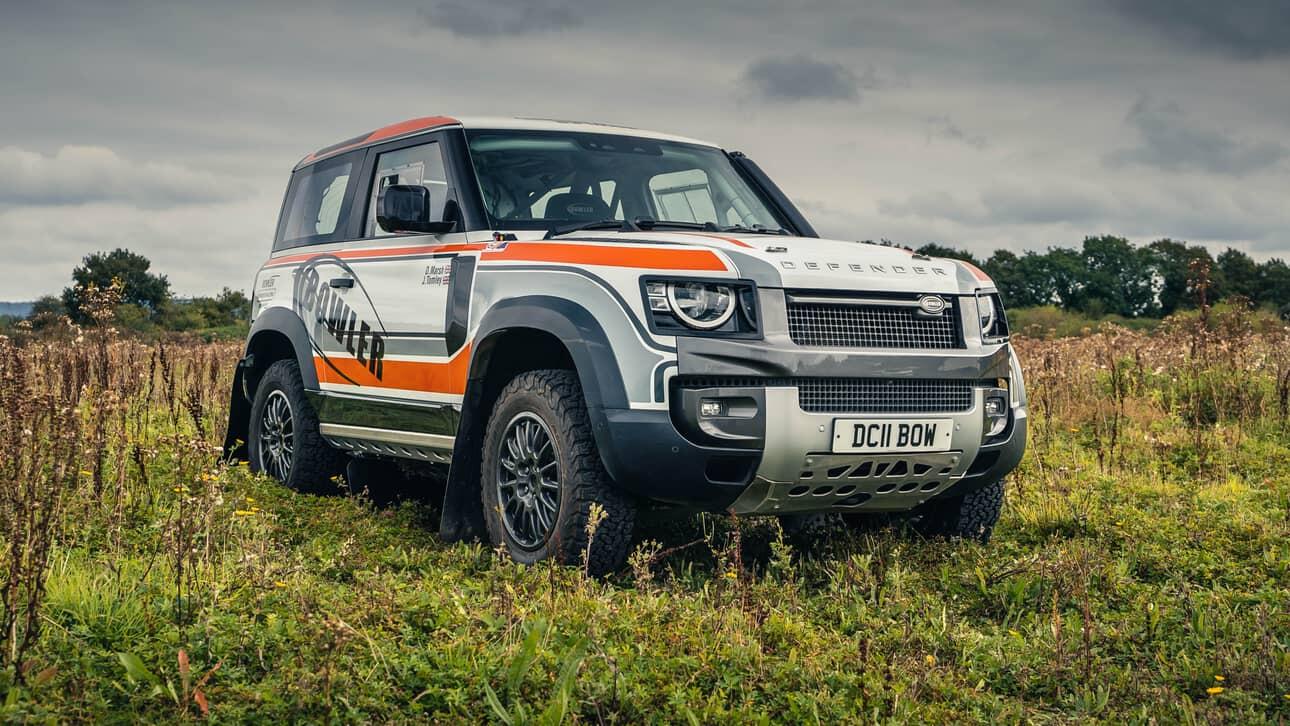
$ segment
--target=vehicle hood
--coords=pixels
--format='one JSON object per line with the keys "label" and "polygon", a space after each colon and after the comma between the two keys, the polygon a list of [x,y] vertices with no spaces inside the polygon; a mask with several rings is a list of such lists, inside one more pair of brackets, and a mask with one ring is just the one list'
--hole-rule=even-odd
{"label": "vehicle hood", "polygon": [[974,266],[956,260],[923,256],[902,248],[861,242],[777,235],[742,235],[667,231],[663,232],[619,232],[569,235],[582,239],[706,247],[718,252],[731,263],[740,277],[752,279],[760,286],[823,290],[856,290],[894,292],[923,292],[967,295],[977,290],[994,287],[988,276]]}

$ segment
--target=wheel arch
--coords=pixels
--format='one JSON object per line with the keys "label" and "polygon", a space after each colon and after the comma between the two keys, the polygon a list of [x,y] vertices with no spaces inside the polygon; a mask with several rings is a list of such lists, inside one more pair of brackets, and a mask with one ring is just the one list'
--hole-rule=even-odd
{"label": "wheel arch", "polygon": [[247,460],[246,438],[248,433],[251,403],[265,370],[276,361],[295,357],[305,390],[317,390],[319,386],[313,363],[311,344],[304,323],[296,313],[284,307],[271,307],[261,312],[254,322],[248,335],[243,357],[238,361],[230,394],[229,418],[223,450],[226,460]]}
{"label": "wheel arch", "polygon": [[500,391],[514,376],[527,371],[549,368],[571,369],[576,373],[582,389],[599,451],[610,445],[605,409],[627,407],[627,395],[619,367],[605,331],[590,311],[568,300],[550,296],[527,296],[503,300],[488,310],[477,327],[471,353],[471,362],[444,500],[440,531],[442,539],[453,541],[487,537],[479,491],[483,436],[491,410]]}

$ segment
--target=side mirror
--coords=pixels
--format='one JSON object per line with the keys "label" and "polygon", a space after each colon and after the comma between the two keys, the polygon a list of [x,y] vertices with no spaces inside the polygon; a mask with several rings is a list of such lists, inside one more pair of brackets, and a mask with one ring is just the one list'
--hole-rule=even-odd
{"label": "side mirror", "polygon": [[380,227],[387,232],[415,232],[437,234],[449,233],[456,225],[457,211],[455,202],[448,200],[444,207],[443,220],[430,220],[431,201],[430,192],[425,186],[396,184],[385,187],[379,193],[377,203],[377,221]]}

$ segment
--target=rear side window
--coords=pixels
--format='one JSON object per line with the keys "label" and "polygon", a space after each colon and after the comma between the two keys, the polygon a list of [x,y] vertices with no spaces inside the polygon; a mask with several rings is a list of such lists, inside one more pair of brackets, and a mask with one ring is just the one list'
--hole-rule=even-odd
{"label": "rear side window", "polygon": [[275,249],[339,241],[343,238],[351,203],[358,158],[354,153],[310,166],[295,173],[290,183],[280,222]]}

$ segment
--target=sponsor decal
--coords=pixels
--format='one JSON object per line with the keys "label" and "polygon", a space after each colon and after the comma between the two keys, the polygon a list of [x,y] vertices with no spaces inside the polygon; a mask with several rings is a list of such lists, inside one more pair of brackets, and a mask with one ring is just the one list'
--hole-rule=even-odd
{"label": "sponsor decal", "polygon": [[447,286],[450,282],[450,264],[432,264],[426,266],[421,283],[424,286]]}
{"label": "sponsor decal", "polygon": [[[385,330],[378,317],[375,321],[364,320],[346,301],[342,288],[332,288],[329,279],[320,274],[319,267],[326,266],[339,268],[352,277],[357,285],[350,294],[359,293],[366,297],[371,309],[371,300],[351,268],[339,259],[332,256],[321,256],[311,259],[295,271],[292,304],[296,313],[308,326],[315,357],[319,357],[333,370],[353,385],[362,385],[340,369],[319,343],[324,334],[332,336],[360,365],[362,369],[380,381],[384,374]],[[345,365],[347,371],[356,372],[352,365]]]}

